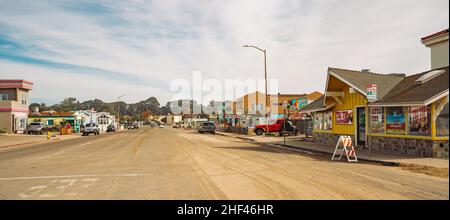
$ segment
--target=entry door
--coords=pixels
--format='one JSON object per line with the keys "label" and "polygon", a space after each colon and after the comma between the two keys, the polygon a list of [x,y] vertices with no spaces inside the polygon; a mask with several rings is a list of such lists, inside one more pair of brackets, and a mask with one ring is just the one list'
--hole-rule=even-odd
{"label": "entry door", "polygon": [[366,119],[365,108],[363,107],[358,107],[357,110],[357,133],[356,137],[357,145],[365,145],[366,133]]}
{"label": "entry door", "polygon": [[11,117],[11,133],[15,133],[16,127],[16,122],[15,117],[13,114]]}

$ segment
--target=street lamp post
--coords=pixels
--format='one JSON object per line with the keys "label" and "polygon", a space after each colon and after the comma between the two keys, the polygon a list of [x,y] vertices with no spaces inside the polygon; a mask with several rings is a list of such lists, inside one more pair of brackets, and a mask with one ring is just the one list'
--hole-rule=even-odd
{"label": "street lamp post", "polygon": [[119,99],[124,96],[126,95],[122,95],[117,98],[118,112],[117,111],[118,119],[117,124],[118,126],[117,127],[119,131],[120,127],[120,104]]}
{"label": "street lamp post", "polygon": [[268,108],[269,107],[269,112],[271,109],[270,103],[269,106],[268,106],[268,100],[267,87],[268,82],[267,79],[267,55],[266,50],[264,50],[256,46],[249,45],[245,45],[242,47],[253,48],[254,48],[264,53],[264,64],[265,82],[265,108],[266,132],[265,131],[266,135],[267,135],[269,131],[268,120],[268,115],[267,106]]}

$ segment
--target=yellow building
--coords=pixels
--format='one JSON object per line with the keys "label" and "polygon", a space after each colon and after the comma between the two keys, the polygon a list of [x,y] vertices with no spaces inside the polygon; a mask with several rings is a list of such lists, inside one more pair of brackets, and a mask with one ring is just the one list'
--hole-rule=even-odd
{"label": "yellow building", "polygon": [[380,74],[367,71],[358,71],[334,68],[329,68],[328,71],[325,94],[321,97],[301,110],[301,112],[309,113],[313,113],[314,126],[313,131],[315,140],[322,143],[335,144],[340,135],[348,135],[353,137],[355,143],[361,145],[365,145],[366,129],[365,119],[368,101],[365,92],[367,84],[378,84],[378,97],[382,97],[399,82],[406,76],[403,74]]}
{"label": "yellow building", "polygon": [[[303,108],[301,112],[312,113],[314,125],[313,132],[314,141],[334,146],[340,135],[349,135],[357,145],[370,146],[370,150],[428,157],[439,157],[448,158],[449,136],[449,117],[448,113],[449,91],[448,42],[448,29],[421,39],[424,44],[432,48],[431,58],[432,70],[408,76],[401,74],[383,74],[373,73],[368,70],[358,71],[334,68],[329,68],[324,96]],[[367,92],[369,85],[376,85],[376,99],[369,103]],[[446,44],[447,50],[442,49]]]}

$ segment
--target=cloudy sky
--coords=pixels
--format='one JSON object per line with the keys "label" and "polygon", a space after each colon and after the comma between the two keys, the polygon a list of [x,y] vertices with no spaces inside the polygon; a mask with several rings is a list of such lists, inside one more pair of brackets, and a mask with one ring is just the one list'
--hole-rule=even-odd
{"label": "cloudy sky", "polygon": [[338,67],[358,70],[365,68],[381,73],[400,72],[409,74],[427,70],[430,65],[429,51],[419,42],[422,37],[449,27],[449,0],[443,0],[302,0],[180,1],[171,0],[165,1],[90,1],[0,0],[0,78],[22,78],[34,82],[34,88],[30,95],[31,101],[56,103],[65,97],[75,97],[82,101],[97,98],[112,102],[119,95],[126,94],[123,100],[132,103],[155,95],[163,105],[175,95],[169,89],[170,83],[178,79],[191,80],[193,71],[201,71],[204,77],[214,79],[260,79],[263,75],[263,56],[257,50],[241,47],[248,43],[267,49],[269,77],[278,79],[280,93],[301,93],[324,90],[327,67]]}

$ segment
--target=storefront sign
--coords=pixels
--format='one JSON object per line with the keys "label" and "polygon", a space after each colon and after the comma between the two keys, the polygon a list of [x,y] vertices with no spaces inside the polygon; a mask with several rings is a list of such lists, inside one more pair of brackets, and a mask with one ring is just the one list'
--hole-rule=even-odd
{"label": "storefront sign", "polygon": [[403,107],[389,107],[387,108],[386,117],[386,129],[387,133],[400,134],[404,134],[406,129],[405,116]]}
{"label": "storefront sign", "polygon": [[348,125],[353,123],[353,115],[352,110],[340,110],[342,111],[337,111],[335,112],[336,118],[336,124],[341,124]]}

